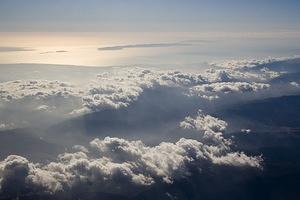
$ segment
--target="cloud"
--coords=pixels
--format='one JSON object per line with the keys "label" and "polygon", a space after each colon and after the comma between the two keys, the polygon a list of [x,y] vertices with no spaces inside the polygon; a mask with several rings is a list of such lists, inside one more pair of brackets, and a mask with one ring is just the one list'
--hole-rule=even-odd
{"label": "cloud", "polygon": [[280,74],[281,73],[270,70],[267,68],[263,68],[259,70],[254,70],[234,69],[222,69],[224,68],[218,69],[211,68],[207,70],[206,71],[204,75],[206,77],[207,77],[208,82],[212,83],[217,82],[235,82],[239,81],[248,82],[252,82],[256,81],[261,82],[267,82],[271,80],[280,76]]}
{"label": "cloud", "polygon": [[[270,71],[266,70],[264,72],[260,71],[256,73],[247,73],[239,72],[236,70],[219,70],[211,69],[202,74],[193,74],[176,71],[169,71],[151,70],[139,68],[130,68],[128,69],[123,69],[115,73],[107,73],[99,74],[97,80],[90,84],[88,92],[83,98],[84,106],[89,109],[94,110],[100,110],[104,108],[113,108],[117,109],[122,107],[126,107],[138,99],[145,89],[154,89],[158,87],[170,87],[179,88],[187,93],[205,98],[209,98],[215,96],[219,93],[248,92],[255,92],[262,89],[266,89],[271,85],[264,83],[257,83],[252,81],[254,79],[261,81],[265,80],[270,76],[265,74]],[[238,82],[241,80],[251,81],[250,82]]]}
{"label": "cloud", "polygon": [[[58,81],[36,80],[21,80],[4,82],[0,83],[0,101],[5,103],[16,102],[22,105],[22,102],[28,104],[29,101],[35,105],[34,110],[54,113],[57,111],[66,111],[62,114],[81,115],[87,113],[100,111],[106,109],[118,109],[127,107],[138,100],[145,90],[156,90],[163,87],[168,88],[176,88],[179,95],[185,95],[193,97],[198,97],[211,100],[240,93],[245,93],[250,94],[265,90],[273,86],[271,81],[277,77],[281,76],[281,72],[273,71],[262,63],[268,63],[277,62],[278,58],[274,60],[245,62],[243,65],[237,61],[237,67],[233,64],[222,65],[214,66],[203,73],[189,73],[182,71],[135,68],[128,67],[126,68],[117,68],[105,73],[99,74],[93,79],[88,81],[80,85]],[[68,109],[62,109],[61,103],[68,104]],[[253,66],[261,66],[258,68]]]}
{"label": "cloud", "polygon": [[21,192],[22,188],[24,188],[25,182],[26,177],[28,176],[29,170],[28,160],[27,159],[20,156],[13,155],[9,155],[4,161],[0,162],[0,172],[1,176],[0,181],[0,188],[2,192],[8,192],[8,194],[12,192],[12,193]]}
{"label": "cloud", "polygon": [[[38,115],[43,114],[48,114],[55,115],[57,119],[71,112],[76,108],[82,107],[82,100],[83,93],[82,88],[72,84],[60,81],[36,80],[18,80],[5,82],[0,83],[0,108],[3,115],[0,119],[1,120],[14,123],[18,128],[18,126],[23,127],[24,123],[28,119],[36,120],[40,120]],[[20,116],[25,116],[27,111],[28,116],[25,120]],[[35,124],[39,124],[37,121]]]}
{"label": "cloud", "polygon": [[1,123],[0,121],[0,131],[4,130],[11,129],[15,128],[15,124],[11,122],[9,123]]}
{"label": "cloud", "polygon": [[[53,112],[60,107],[48,103],[62,99],[66,100],[64,106],[70,105],[74,106],[70,110],[76,112],[99,112],[102,116],[102,109],[118,109],[128,107],[139,100],[153,102],[153,99],[142,95],[150,90],[155,94],[166,95],[161,89],[174,89],[177,96],[181,95],[188,99],[193,99],[195,104],[188,110],[185,105],[191,102],[180,102],[179,109],[170,113],[177,115],[180,109],[186,111],[172,125],[170,133],[177,136],[167,141],[160,138],[159,143],[150,145],[141,140],[128,140],[127,136],[95,138],[87,145],[74,145],[72,149],[61,154],[51,162],[34,163],[29,159],[19,156],[11,155],[0,162],[0,168],[1,192],[7,194],[20,194],[25,192],[53,194],[73,192],[79,189],[88,192],[107,192],[126,195],[133,188],[138,191],[162,184],[172,184],[179,180],[188,179],[193,176],[195,169],[205,174],[210,169],[230,167],[236,169],[252,168],[261,169],[263,159],[259,156],[252,156],[238,150],[235,144],[234,138],[229,139],[227,133],[228,123],[212,114],[206,114],[201,110],[194,116],[188,116],[190,111],[195,111],[202,102],[215,106],[214,102],[202,101],[203,98],[223,97],[238,94],[255,94],[274,87],[272,80],[276,77],[281,76],[280,72],[272,71],[271,66],[265,66],[264,62],[258,62],[253,64],[242,64],[237,67],[221,67],[210,69],[202,73],[188,73],[184,71],[173,71],[138,68],[116,68],[108,72],[95,75],[95,79],[80,85],[58,81],[34,80],[9,81],[0,83],[0,95],[1,103],[20,102],[39,102],[34,104],[35,112]],[[169,109],[163,104],[173,103],[173,98],[166,102],[157,97],[158,106]],[[158,127],[156,132],[149,132],[150,137],[161,133]],[[79,104],[73,105],[69,99],[78,99]],[[133,123],[138,123],[133,116]],[[296,87],[296,83],[288,83]],[[105,114],[103,118],[110,118]],[[250,132],[246,128],[243,132]],[[256,65],[262,65],[256,69]],[[179,119],[181,121],[178,128]]]}
{"label": "cloud", "polygon": [[251,133],[251,129],[241,129],[242,134],[243,133],[247,133],[245,134]]}
{"label": "cloud", "polygon": [[215,68],[219,68],[236,69],[242,70],[260,67],[262,68],[267,65],[269,64],[278,62],[283,61],[287,61],[299,58],[299,56],[293,56],[291,57],[270,57],[262,59],[249,59],[231,60],[223,61],[219,62],[215,62],[211,63],[211,66]]}
{"label": "cloud", "polygon": [[239,93],[243,93],[256,92],[260,90],[265,90],[269,88],[270,86],[269,84],[261,83],[257,83],[237,82],[222,82],[218,83],[215,83],[205,84],[197,86],[190,88],[190,95],[195,95],[204,98],[212,100],[218,98],[222,94]]}
{"label": "cloud", "polygon": [[36,51],[33,49],[22,47],[9,47],[3,46],[1,47],[0,45],[0,53],[3,52],[9,52],[24,51]]}
{"label": "cloud", "polygon": [[227,125],[228,124],[224,121],[209,115],[205,115],[202,110],[199,110],[197,116],[194,118],[190,117],[186,117],[180,124],[180,126],[184,129],[189,129],[196,130],[202,134],[205,139],[212,139],[216,144],[225,146],[231,143],[231,141],[229,140],[224,139],[223,134],[226,129]]}
{"label": "cloud", "polygon": [[[81,85],[76,85],[59,81],[33,80],[12,81],[0,83],[0,100],[8,102],[18,100],[32,99],[37,101],[43,99],[52,99],[52,102],[55,102],[55,98],[63,98],[67,100],[82,99],[81,105],[75,104],[71,113],[76,115],[108,109],[117,109],[125,107],[138,100],[139,96],[143,93],[145,89],[156,89],[160,87],[167,87],[178,88],[178,92],[184,93],[208,99],[214,99],[220,97],[220,93],[249,92],[254,92],[270,87],[267,83],[260,82],[267,82],[275,77],[279,76],[279,74],[268,69],[264,68],[257,71],[245,71],[242,69],[209,69],[204,73],[194,74],[177,71],[170,71],[153,69],[133,68],[122,68],[99,74],[92,80]],[[55,105],[49,105],[42,101],[41,104],[36,106],[36,110],[41,110],[48,111],[45,106],[55,110]]]}
{"label": "cloud", "polygon": [[[64,147],[75,145],[50,161],[42,160],[40,164],[31,160],[34,158],[6,154],[6,158],[0,162],[0,197],[15,198],[24,194],[28,198],[46,194],[54,198],[58,195],[71,198],[80,193],[85,195],[105,193],[127,195],[135,195],[142,191],[150,191],[154,188],[161,188],[165,194],[165,187],[160,186],[175,187],[175,191],[172,195],[177,192],[178,183],[189,182],[193,184],[195,179],[212,180],[216,176],[223,178],[217,170],[224,169],[231,169],[234,173],[246,169],[262,169],[262,158],[241,151],[235,138],[230,136],[228,132],[232,130],[234,120],[226,122],[205,109],[210,106],[217,110],[217,103],[204,100],[202,98],[220,98],[223,107],[228,100],[234,101],[236,96],[241,96],[245,99],[272,89],[279,90],[280,95],[284,94],[283,89],[276,86],[272,80],[282,74],[263,62],[238,64],[234,67],[230,66],[213,68],[201,73],[189,73],[185,71],[180,71],[137,68],[115,68],[110,71],[96,75],[94,79],[80,85],[60,81],[38,80],[25,80],[9,81],[0,83],[0,105],[2,109],[11,104],[11,108],[22,106],[27,109],[32,103],[31,114],[37,114],[39,125],[44,118],[49,128],[49,121],[41,116],[57,111],[62,112],[65,107],[70,106],[66,113],[73,111],[82,114],[86,112],[99,112],[74,119],[73,124],[67,120],[66,126],[69,132],[56,132],[51,129],[47,130],[52,137],[64,144]],[[73,142],[77,136],[71,129],[78,121],[78,128],[82,124],[87,134],[102,134],[87,144],[79,142]],[[111,134],[104,126],[116,126],[127,135],[117,137],[101,137],[105,134]],[[7,109],[7,115],[3,113],[0,125],[0,129],[10,129],[10,122],[8,118],[13,109]],[[15,109],[17,114],[11,114],[27,121],[33,115],[20,116],[22,109]],[[144,139],[145,133],[150,137],[158,136],[156,141],[152,143]],[[298,82],[292,82],[288,80],[287,87],[298,87]],[[250,129],[240,129],[249,126],[233,127],[242,132],[249,133]],[[111,110],[100,112],[105,109],[120,109],[110,116]],[[78,138],[91,139],[91,135],[82,135]],[[132,123],[134,128],[128,128],[126,122]],[[65,135],[69,134],[70,141],[64,140]],[[199,110],[196,115],[192,115],[199,107],[205,111]],[[166,132],[158,122],[167,126]],[[46,128],[42,128],[34,131],[44,132]],[[19,127],[18,123],[13,123],[13,128]],[[172,91],[172,96],[165,91]],[[144,141],[137,140],[131,138],[140,138]],[[147,122],[151,128],[144,126]],[[161,116],[162,111],[168,113]],[[248,173],[236,174],[243,176]],[[152,95],[146,95],[150,90]],[[95,129],[89,128],[95,125]],[[101,131],[97,132],[101,125]],[[77,103],[72,102],[75,98]]]}
{"label": "cloud", "polygon": [[[138,140],[132,141],[120,138],[112,137],[106,137],[102,139],[97,138],[91,141],[87,147],[80,145],[73,146],[73,153],[67,152],[59,155],[56,161],[44,164],[34,163],[23,157],[15,155],[11,155],[2,161],[0,161],[0,184],[1,192],[12,195],[18,195],[25,191],[23,188],[28,188],[33,191],[41,193],[50,194],[72,191],[73,188],[84,187],[82,188],[91,187],[98,192],[102,190],[114,192],[125,195],[130,188],[135,188],[146,187],[156,184],[171,184],[175,181],[192,176],[191,169],[206,170],[214,166],[251,167],[260,169],[262,160],[260,156],[255,157],[249,156],[242,152],[231,150],[232,141],[223,137],[227,124],[225,121],[216,118],[199,111],[196,117],[186,117],[180,124],[181,128],[194,130],[205,137],[200,141],[197,140],[182,138],[175,142],[162,142],[155,146],[149,146]],[[207,141],[213,139],[213,144]]]}
{"label": "cloud", "polygon": [[58,50],[56,51],[49,51],[39,53],[41,54],[45,54],[58,53],[65,53],[69,51],[63,50]]}
{"label": "cloud", "polygon": [[300,84],[294,81],[289,83],[291,84],[289,85],[295,86],[293,87],[299,88],[300,86]]}
{"label": "cloud", "polygon": [[[143,93],[145,89],[154,89],[158,87],[176,87],[180,88],[193,86],[205,82],[204,78],[200,75],[193,75],[188,73],[184,73],[176,71],[171,72],[167,71],[152,70],[148,70],[140,68],[130,68],[126,69],[120,70],[110,73],[105,73],[97,75],[97,80],[93,81],[88,87],[87,92],[83,97],[83,103],[84,107],[90,110],[97,111],[107,108],[112,108],[117,109],[122,107],[126,107],[138,99],[139,96]],[[76,113],[81,111],[86,111],[86,109],[81,109],[73,111]]]}
{"label": "cloud", "polygon": [[38,106],[35,110],[37,111],[44,112],[51,112],[55,110],[57,108],[55,106],[42,105]]}
{"label": "cloud", "polygon": [[[260,167],[261,157],[250,157],[241,152],[228,152],[217,146],[209,146],[195,140],[182,138],[176,143],[163,142],[156,146],[151,147],[146,145],[140,141],[129,141],[124,139],[107,137],[102,140],[97,138],[90,142],[89,151],[91,153],[80,151],[73,153],[66,153],[59,155],[57,161],[46,164],[37,164],[30,162],[25,158],[19,156],[11,155],[4,160],[0,162],[1,191],[7,191],[13,188],[25,188],[38,189],[43,192],[51,194],[62,191],[67,191],[71,188],[80,185],[102,186],[97,188],[98,192],[103,188],[112,191],[118,190],[120,193],[120,187],[123,194],[127,192],[126,188],[131,187],[145,187],[157,183],[162,182],[170,184],[175,180],[190,176],[190,172],[189,168],[193,166],[205,170],[205,163],[211,165],[224,165],[240,167]],[[18,186],[15,186],[15,180],[18,180]]]}
{"label": "cloud", "polygon": [[68,83],[58,81],[36,80],[18,80],[14,81],[11,81],[0,83],[0,99],[4,100],[5,101],[18,100],[26,98],[37,99],[44,99],[55,96],[65,97],[72,96],[78,96],[79,93],[83,93],[81,91],[76,89],[75,86]]}
{"label": "cloud", "polygon": [[140,44],[124,45],[114,46],[110,46],[98,48],[99,51],[110,51],[121,50],[135,48],[154,48],[171,47],[186,46],[190,46],[193,44],[187,43],[182,43],[179,42],[175,43],[154,43]]}

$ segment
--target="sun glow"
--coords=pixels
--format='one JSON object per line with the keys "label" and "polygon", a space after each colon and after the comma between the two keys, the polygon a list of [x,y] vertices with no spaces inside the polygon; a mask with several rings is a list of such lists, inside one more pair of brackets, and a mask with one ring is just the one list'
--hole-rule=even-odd
{"label": "sun glow", "polygon": [[[285,40],[290,38],[299,40],[299,36],[292,32],[264,33],[238,33],[180,32],[162,32],[158,33],[148,32],[111,32],[91,33],[87,32],[79,33],[61,33],[57,32],[45,33],[30,33],[32,32],[12,33],[4,32],[0,34],[0,64],[19,63],[36,63],[89,66],[105,66],[144,65],[194,65],[199,65],[200,61],[214,61],[217,57],[224,58],[225,56],[229,57],[227,49],[229,48],[233,51],[240,52],[240,48],[249,47],[249,53],[253,53],[252,43],[257,44],[257,48],[264,48],[263,41],[275,46],[274,48],[282,47],[279,41],[290,44]],[[99,51],[98,48],[109,47],[108,49]],[[249,44],[244,44],[246,39],[250,40]],[[264,38],[272,38],[265,41]],[[246,56],[249,54],[244,50]],[[295,44],[294,39],[291,44]]]}

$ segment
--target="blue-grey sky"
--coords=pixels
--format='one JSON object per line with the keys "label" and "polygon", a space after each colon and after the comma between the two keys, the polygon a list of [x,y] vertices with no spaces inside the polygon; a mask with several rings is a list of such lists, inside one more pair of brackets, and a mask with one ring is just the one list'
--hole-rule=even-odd
{"label": "blue-grey sky", "polygon": [[0,31],[59,31],[57,32],[74,31],[79,32],[86,31],[90,32],[97,31],[206,31],[300,31],[300,0],[200,0],[93,0],[0,0]]}

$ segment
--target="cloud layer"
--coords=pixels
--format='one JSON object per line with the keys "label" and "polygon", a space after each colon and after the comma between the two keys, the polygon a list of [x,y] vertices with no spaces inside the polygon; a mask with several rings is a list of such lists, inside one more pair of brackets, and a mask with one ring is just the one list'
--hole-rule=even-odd
{"label": "cloud layer", "polygon": [[62,97],[66,98],[70,96],[78,96],[82,91],[78,90],[72,85],[68,83],[58,81],[36,80],[15,80],[17,81],[12,81],[0,83],[0,98],[5,101],[17,100],[26,99],[44,99],[54,97]]}
{"label": "cloud layer", "polygon": [[[270,87],[270,81],[280,76],[281,72],[273,71],[263,65],[267,63],[278,61],[268,60],[266,61],[244,61],[220,65],[213,64],[211,69],[206,70],[204,73],[195,74],[177,71],[168,71],[151,69],[135,68],[121,68],[117,69],[97,75],[95,79],[79,86],[79,85],[58,81],[36,80],[19,80],[0,83],[0,101],[7,103],[11,101],[16,101],[21,102],[29,99],[42,100],[40,99],[55,101],[55,98],[63,98],[67,101],[71,101],[81,99],[82,103],[73,107],[72,114],[80,114],[108,109],[117,109],[128,106],[137,100],[144,90],[165,87],[177,88],[183,95],[196,96],[205,99],[213,100],[218,98],[223,95],[229,95],[235,93],[254,93],[261,90],[268,90]],[[47,105],[47,102],[42,102],[36,106],[36,110],[49,110],[43,108],[54,108],[53,105]]]}
{"label": "cloud layer", "polygon": [[[112,194],[126,195],[131,191],[139,191],[146,190],[157,185],[171,185],[182,180],[190,180],[196,171],[204,174],[213,168],[230,168],[236,170],[249,169],[263,169],[263,156],[247,154],[235,147],[235,139],[227,136],[227,127],[234,126],[229,119],[225,121],[216,117],[208,108],[210,106],[218,110],[218,103],[223,104],[237,102],[241,96],[245,101],[258,94],[264,97],[273,91],[283,94],[287,88],[292,88],[295,92],[299,87],[297,81],[288,80],[285,84],[276,84],[275,80],[288,73],[274,68],[270,65],[279,60],[269,60],[262,61],[238,61],[227,64],[213,64],[210,69],[203,72],[193,73],[178,71],[138,68],[114,68],[109,71],[96,75],[94,79],[80,85],[61,81],[37,80],[19,80],[0,83],[0,109],[10,115],[19,116],[25,109],[26,119],[30,116],[36,114],[39,124],[45,116],[58,112],[79,124],[83,122],[83,128],[90,134],[94,134],[87,131],[96,132],[99,127],[101,131],[98,136],[93,137],[87,136],[83,139],[95,138],[87,144],[71,142],[73,148],[62,153],[54,160],[37,163],[28,158],[16,155],[9,155],[0,162],[0,181],[1,195],[13,198],[19,195],[40,194],[54,195],[61,194],[69,194],[81,189],[87,192],[108,192]],[[0,125],[0,129],[4,130],[18,127],[18,123],[2,116]],[[111,136],[106,137],[107,126],[118,126],[118,130],[129,129],[123,131],[127,134],[116,137]],[[143,138],[143,134],[160,137],[157,143],[149,143]],[[164,137],[164,133],[173,134],[173,138],[169,140],[164,140],[171,135]],[[132,130],[143,132],[137,135],[130,136]],[[58,132],[59,140],[64,137],[65,132]],[[251,131],[243,127],[238,127],[245,133]],[[71,123],[66,122],[68,130]],[[168,130],[161,126],[165,123]],[[151,90],[151,95],[144,95]],[[172,95],[165,93],[172,90]],[[169,107],[165,104],[175,103]],[[75,137],[71,130],[71,138]],[[50,122],[45,118],[46,124]],[[95,125],[95,129],[89,128]],[[29,116],[27,110],[31,111]],[[144,123],[149,126],[144,127]]]}
{"label": "cloud layer", "polygon": [[[182,138],[175,143],[163,142],[156,146],[147,146],[141,141],[130,141],[119,138],[106,137],[102,139],[97,138],[91,141],[88,147],[84,147],[78,145],[74,147],[75,152],[71,153],[66,153],[59,155],[57,161],[46,164],[35,164],[20,156],[10,155],[4,160],[0,162],[0,168],[1,192],[10,191],[13,184],[17,183],[19,188],[29,188],[50,194],[69,190],[77,185],[86,185],[92,182],[92,187],[97,185],[97,190],[101,190],[98,186],[123,194],[127,193],[125,187],[145,187],[157,183],[165,183],[170,184],[175,180],[190,176],[190,168],[195,167],[202,170],[206,170],[206,167],[213,165],[220,165],[240,167],[250,167],[261,168],[261,158],[248,156],[242,152],[232,151],[230,147],[231,141],[224,138],[222,134],[225,130],[227,125],[226,122],[205,114],[200,111],[195,118],[187,117],[180,125],[185,129],[194,129],[201,134],[205,136],[202,142],[197,140]],[[211,139],[215,142],[212,145],[204,141]]]}

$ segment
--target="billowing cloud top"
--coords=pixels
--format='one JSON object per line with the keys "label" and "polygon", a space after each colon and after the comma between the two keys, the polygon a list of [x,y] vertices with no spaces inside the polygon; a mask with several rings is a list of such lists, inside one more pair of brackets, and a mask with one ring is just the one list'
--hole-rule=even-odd
{"label": "billowing cloud top", "polygon": [[266,68],[250,71],[242,68],[232,69],[228,68],[220,69],[208,69],[205,73],[199,74],[184,73],[177,71],[171,71],[153,70],[138,68],[121,68],[114,71],[100,74],[92,81],[80,86],[58,81],[34,80],[23,81],[23,80],[0,83],[0,97],[2,101],[9,101],[27,99],[29,98],[42,99],[61,97],[68,98],[82,98],[82,106],[74,109],[73,113],[82,113],[101,110],[107,108],[113,108],[117,109],[121,107],[126,107],[133,102],[137,100],[141,93],[146,89],[161,87],[176,87],[181,89],[190,95],[195,95],[204,98],[213,99],[221,93],[244,92],[253,92],[268,89],[270,84],[264,83],[279,76],[278,72],[272,71]]}
{"label": "billowing cloud top", "polygon": [[[100,185],[104,188],[109,187],[114,190],[125,185],[133,187],[146,186],[161,182],[172,183],[173,181],[190,175],[190,167],[196,167],[203,170],[210,165],[226,165],[240,167],[250,167],[261,168],[261,158],[248,156],[241,152],[232,151],[230,147],[231,142],[223,138],[222,133],[226,128],[226,122],[208,115],[204,115],[200,110],[196,118],[188,117],[181,123],[181,127],[189,129],[195,129],[206,137],[214,140],[214,144],[207,144],[203,141],[182,138],[175,143],[163,142],[156,146],[147,146],[141,141],[129,141],[124,139],[107,137],[103,139],[93,139],[88,147],[78,146],[73,147],[76,151],[73,153],[66,153],[59,155],[56,162],[52,162],[48,164],[35,164],[20,156],[12,155],[0,162],[1,189],[4,191],[8,190],[14,180],[18,180],[18,182],[23,187],[38,189],[46,193],[54,193],[74,187],[78,184],[84,184],[93,183],[94,186]],[[120,191],[124,193],[127,191]]]}
{"label": "billowing cloud top", "polygon": [[15,80],[17,81],[12,81],[0,83],[0,98],[5,101],[25,99],[29,98],[38,99],[44,99],[54,97],[63,97],[67,98],[69,96],[78,96],[82,91],[76,89],[73,85],[66,83],[58,81],[36,80]]}

